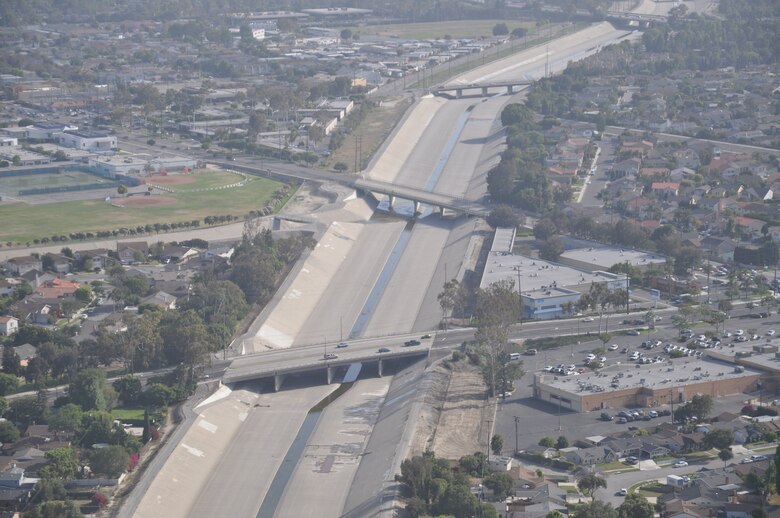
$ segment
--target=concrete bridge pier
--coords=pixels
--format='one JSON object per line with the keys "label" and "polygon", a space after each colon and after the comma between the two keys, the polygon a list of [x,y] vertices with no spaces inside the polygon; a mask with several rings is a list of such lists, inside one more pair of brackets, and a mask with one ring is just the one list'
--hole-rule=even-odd
{"label": "concrete bridge pier", "polygon": [[456,96],[458,99],[462,98],[463,93],[463,89],[456,89]]}
{"label": "concrete bridge pier", "polygon": [[514,91],[514,85],[510,85],[512,84],[508,85],[507,86],[507,92],[508,94],[512,94]]}
{"label": "concrete bridge pier", "polygon": [[280,390],[284,379],[284,375],[280,374],[276,374],[275,376],[274,374],[274,391],[277,392]]}
{"label": "concrete bridge pier", "polygon": [[383,377],[383,361],[384,360],[380,359],[378,361],[378,375],[379,377]]}
{"label": "concrete bridge pier", "polygon": [[388,195],[388,206],[390,211],[392,211],[394,209],[395,197],[394,195]]}
{"label": "concrete bridge pier", "polygon": [[330,385],[331,384],[333,383],[333,379],[334,373],[335,371],[333,367],[328,366],[327,368],[326,366],[326,384]]}
{"label": "concrete bridge pier", "polygon": [[482,95],[483,97],[487,97],[488,95],[488,87],[482,87]]}
{"label": "concrete bridge pier", "polygon": [[415,201],[414,204],[414,213],[416,214],[421,213],[421,204],[419,201]]}

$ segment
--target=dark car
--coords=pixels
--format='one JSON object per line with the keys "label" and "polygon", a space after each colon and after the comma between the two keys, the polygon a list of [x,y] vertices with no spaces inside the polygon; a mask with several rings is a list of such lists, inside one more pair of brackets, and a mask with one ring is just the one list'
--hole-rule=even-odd
{"label": "dark car", "polygon": [[615,418],[607,413],[601,413],[600,419],[603,421],[611,421]]}
{"label": "dark car", "polygon": [[385,347],[381,347],[383,348],[379,348],[378,351],[380,353],[385,353],[390,352],[390,349]]}
{"label": "dark car", "polygon": [[633,456],[630,456],[625,459],[625,463],[627,464],[634,465],[638,463],[638,458]]}
{"label": "dark car", "polygon": [[430,339],[432,336],[430,334],[426,334],[422,336],[421,339]]}
{"label": "dark car", "polygon": [[404,345],[405,347],[412,346],[416,346],[421,344],[421,342],[419,340],[413,339],[405,342]]}

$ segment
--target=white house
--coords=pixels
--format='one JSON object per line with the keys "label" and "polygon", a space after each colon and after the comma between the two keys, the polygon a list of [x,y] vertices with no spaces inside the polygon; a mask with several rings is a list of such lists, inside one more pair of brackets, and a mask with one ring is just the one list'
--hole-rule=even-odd
{"label": "white house", "polygon": [[0,336],[10,336],[18,331],[18,319],[12,316],[0,316]]}
{"label": "white house", "polygon": [[117,140],[116,136],[98,132],[66,130],[55,135],[60,145],[67,147],[93,151],[109,151],[117,147]]}

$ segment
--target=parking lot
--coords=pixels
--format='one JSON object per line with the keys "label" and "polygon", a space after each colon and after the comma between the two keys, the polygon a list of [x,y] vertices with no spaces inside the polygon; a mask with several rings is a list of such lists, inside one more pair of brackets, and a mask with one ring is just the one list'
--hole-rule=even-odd
{"label": "parking lot", "polygon": [[[679,341],[680,333],[667,322],[660,322],[656,333],[644,333],[639,336],[616,335],[608,342],[606,351],[593,352],[604,347],[600,339],[546,351],[540,351],[535,356],[522,356],[524,374],[515,384],[515,391],[510,396],[499,403],[494,432],[504,437],[504,450],[508,453],[513,452],[516,444],[519,449],[536,444],[544,437],[566,436],[570,442],[595,435],[603,435],[626,430],[634,426],[642,427],[670,418],[662,416],[646,421],[620,422],[619,416],[610,421],[601,420],[599,412],[575,413],[533,397],[533,376],[549,367],[575,365],[575,371],[589,372],[585,364],[588,354],[595,354],[597,361],[603,357],[605,366],[629,363],[637,363],[642,354],[651,361],[668,362],[674,351],[684,349],[685,343]],[[777,342],[775,334],[769,335],[768,331],[780,328],[777,314],[765,319],[751,319],[733,318],[727,321],[725,326],[726,332],[717,333],[721,341],[713,343],[710,337],[715,335],[715,328],[704,324],[691,326],[694,342],[697,335],[706,335],[708,348],[728,354],[736,348],[748,348],[757,343]],[[716,399],[712,415],[737,409],[747,399],[757,395],[737,394]],[[748,333],[748,329],[756,329],[757,339],[739,343],[737,331],[742,330],[742,336]],[[621,411],[634,409],[615,408],[603,410],[613,417]],[[670,361],[696,361],[696,352],[703,352],[702,348],[694,350],[691,358]],[[651,348],[642,348],[641,343],[650,341],[654,344]],[[651,409],[657,411],[670,410],[669,406]],[[680,349],[665,349],[669,344]],[[630,359],[635,352],[637,360]],[[610,348],[614,344],[617,348]]]}

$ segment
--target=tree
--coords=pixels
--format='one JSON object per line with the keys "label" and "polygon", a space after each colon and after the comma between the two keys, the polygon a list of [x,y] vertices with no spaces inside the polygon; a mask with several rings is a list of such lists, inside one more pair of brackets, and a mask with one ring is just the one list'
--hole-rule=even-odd
{"label": "tree", "polygon": [[774,476],[775,484],[775,491],[780,494],[780,445],[778,445],[776,449],[775,456],[774,466],[775,470],[775,478]]}
{"label": "tree", "polygon": [[446,319],[454,313],[460,313],[465,309],[467,295],[465,286],[457,279],[453,278],[445,283],[443,291],[437,296],[440,305]]}
{"label": "tree", "polygon": [[127,186],[123,185],[125,184],[120,184],[117,188],[117,192],[119,195],[123,195],[127,194],[128,190]]}
{"label": "tree", "polygon": [[69,384],[69,395],[70,399],[74,404],[78,405],[84,410],[107,410],[105,388],[106,390],[105,376],[104,372],[94,369],[86,369],[78,374],[76,378]]}
{"label": "tree", "polygon": [[533,233],[535,238],[540,241],[545,241],[558,233],[558,228],[552,220],[546,218],[542,218],[534,225],[533,229]]}
{"label": "tree", "polygon": [[[11,345],[4,346],[3,351],[2,363],[3,375],[12,375],[15,377],[21,375],[23,371],[20,361],[20,358]],[[0,381],[0,393],[5,384]],[[16,389],[15,385],[11,390]]]}
{"label": "tree", "polygon": [[572,518],[618,518],[617,510],[614,509],[610,503],[606,503],[599,501],[592,501],[591,503],[578,507],[576,512]]}
{"label": "tree", "polygon": [[487,476],[483,481],[484,486],[490,489],[494,492],[496,498],[502,500],[511,494],[513,487],[513,479],[509,473],[503,472],[495,472]]}
{"label": "tree", "polygon": [[12,443],[18,440],[20,436],[19,429],[12,423],[8,421],[2,421],[0,424],[0,441],[4,444]]}
{"label": "tree", "polygon": [[494,455],[500,455],[503,448],[504,444],[503,436],[499,434],[495,434],[491,439],[490,447]]}
{"label": "tree", "polygon": [[340,38],[343,40],[348,40],[352,38],[353,34],[351,30],[347,28],[344,28],[340,33]]}
{"label": "tree", "polygon": [[562,239],[558,236],[554,236],[540,244],[539,253],[540,257],[549,261],[557,261],[562,253],[565,252],[565,246]]}
{"label": "tree", "polygon": [[8,400],[0,395],[0,417],[4,416],[8,409],[9,405]]}
{"label": "tree", "polygon": [[209,335],[205,324],[199,315],[194,310],[188,310],[183,312],[167,312],[160,321],[160,334],[164,344],[164,352],[170,364],[177,364],[181,363],[188,366],[195,365],[204,359],[208,351]]}
{"label": "tree", "polygon": [[346,163],[342,162],[336,162],[333,169],[339,172],[343,172],[348,171],[349,167]]}
{"label": "tree", "polygon": [[504,204],[500,204],[491,211],[486,220],[489,225],[494,228],[504,227],[511,228],[515,228],[519,226],[521,222],[520,218],[509,205]]}
{"label": "tree", "polygon": [[[0,396],[4,396],[13,391],[17,389],[19,384],[19,378],[15,375],[3,373],[0,373]],[[18,361],[18,354],[16,357]],[[12,351],[14,349],[10,348]],[[7,350],[9,347],[6,347]]]}
{"label": "tree", "polygon": [[141,380],[132,374],[129,374],[113,382],[113,386],[116,391],[121,402],[127,405],[131,405],[136,403],[142,391],[142,387]]}
{"label": "tree", "polygon": [[93,291],[91,287],[87,285],[83,285],[78,288],[74,294],[74,297],[78,300],[84,303],[89,303],[92,299],[93,295]]}
{"label": "tree", "polygon": [[540,440],[538,444],[543,447],[550,448],[554,447],[555,443],[555,439],[551,437],[545,437]]}
{"label": "tree", "polygon": [[686,404],[675,411],[674,417],[676,421],[684,421],[693,417],[695,417],[699,420],[705,419],[712,410],[713,406],[713,400],[712,396],[704,394],[706,395],[696,395]]}
{"label": "tree", "polygon": [[106,475],[110,478],[116,478],[127,470],[129,462],[129,455],[123,446],[113,445],[107,447],[94,450],[89,456],[90,466],[95,473]]}
{"label": "tree", "polygon": [[56,431],[73,432],[74,433],[81,430],[84,416],[84,413],[80,406],[70,403],[61,407],[49,420],[49,428]]}
{"label": "tree", "polygon": [[569,443],[568,439],[564,436],[559,436],[556,442],[556,449],[561,449],[569,447]]}
{"label": "tree", "polygon": [[56,448],[48,451],[45,455],[49,462],[45,467],[40,470],[45,478],[53,478],[67,480],[73,477],[79,468],[74,449],[67,447],[62,448]]}
{"label": "tree", "polygon": [[44,402],[35,397],[30,396],[11,400],[7,414],[9,420],[20,424],[22,428],[26,428],[29,424],[45,422],[45,412],[46,408]]}
{"label": "tree", "polygon": [[175,392],[168,386],[158,383],[153,383],[143,393],[143,399],[147,404],[159,407],[164,407],[171,403],[175,398]]}
{"label": "tree", "polygon": [[533,111],[523,104],[515,103],[507,105],[502,111],[501,116],[501,121],[503,126],[517,125],[526,128],[531,128],[535,123],[535,115]]}
{"label": "tree", "polygon": [[595,500],[595,492],[600,488],[606,488],[607,484],[605,479],[593,474],[586,474],[577,481],[577,486],[579,490],[593,501]]}
{"label": "tree", "polygon": [[475,515],[479,506],[479,503],[475,495],[471,493],[469,487],[462,485],[453,485],[448,487],[443,496],[442,496],[436,509],[439,514],[454,516],[456,518],[467,518]]}
{"label": "tree", "polygon": [[734,441],[734,435],[730,430],[722,429],[714,430],[706,434],[703,442],[706,448],[715,448],[722,450],[730,447]]}
{"label": "tree", "polygon": [[720,451],[718,455],[719,458],[724,461],[724,469],[727,463],[727,462],[733,458],[733,454],[730,448],[730,447],[720,450]]}
{"label": "tree", "polygon": [[24,518],[85,518],[72,501],[68,500],[61,501],[47,501],[22,514]]}
{"label": "tree", "polygon": [[618,518],[654,518],[655,514],[655,510],[653,505],[647,501],[645,497],[638,493],[632,493],[627,495],[623,503],[617,508]]}
{"label": "tree", "polygon": [[498,36],[505,35],[509,34],[509,30],[506,24],[504,23],[498,23],[493,27],[492,32],[494,36]]}

